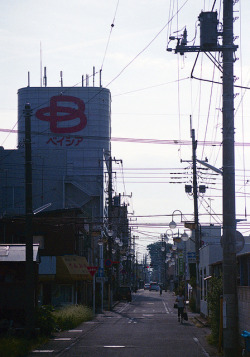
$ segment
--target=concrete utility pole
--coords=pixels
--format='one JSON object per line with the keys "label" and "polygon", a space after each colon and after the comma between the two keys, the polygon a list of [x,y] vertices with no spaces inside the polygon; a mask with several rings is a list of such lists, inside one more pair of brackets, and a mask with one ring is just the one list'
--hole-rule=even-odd
{"label": "concrete utility pole", "polygon": [[191,129],[192,144],[192,148],[193,174],[193,188],[194,208],[194,212],[195,234],[195,243],[196,265],[196,311],[199,312],[200,310],[200,288],[199,269],[199,258],[200,240],[200,236],[198,210],[198,200],[197,179],[197,173],[196,164],[197,158],[196,156],[197,142],[195,139],[195,130]]}
{"label": "concrete utility pole", "polygon": [[[223,0],[223,32],[218,32],[218,25],[217,12],[203,12],[199,15],[200,25],[200,46],[187,46],[187,33],[186,28],[181,37],[170,37],[171,40],[176,39],[178,43],[174,52],[182,55],[186,52],[218,52],[222,52],[223,58],[223,144],[223,233],[222,237],[223,257],[223,337],[224,357],[237,357],[238,334],[237,293],[237,272],[236,249],[236,220],[235,197],[235,190],[234,123],[234,53],[238,47],[234,45],[233,26],[233,10],[234,0]],[[222,45],[218,44],[218,38],[219,34],[223,39]],[[173,51],[169,47],[167,51]]]}
{"label": "concrete utility pole", "polygon": [[[112,232],[112,220],[113,208],[112,195],[113,191],[112,186],[112,159],[111,154],[109,158],[108,173],[109,180],[108,183],[108,230]],[[109,269],[108,283],[109,289],[108,287],[108,292],[109,298],[108,296],[109,305],[109,309],[111,312],[112,308],[113,291],[112,274],[112,265]],[[113,239],[111,235],[109,235],[108,238],[108,257],[111,262],[112,258],[112,239]]]}
{"label": "concrete utility pole", "polygon": [[31,109],[30,104],[26,104],[24,109],[25,123],[25,203],[26,207],[25,211],[26,217],[26,231],[25,235],[26,239],[26,310],[26,334],[30,337],[34,334],[35,328],[35,283],[34,274],[33,251],[33,244],[32,221],[33,214],[32,205],[32,169],[31,146],[31,116],[32,112]]}
{"label": "concrete utility pole", "polygon": [[[123,162],[120,160],[116,160],[114,157],[113,160],[110,152],[110,155],[108,163],[108,230],[110,231],[114,230],[112,229],[113,221],[113,185],[112,174],[113,176],[112,165],[113,161],[116,162]],[[112,265],[109,269],[109,299],[109,310],[112,310],[113,288],[112,273]],[[111,262],[112,260],[113,236],[109,235],[108,238],[108,257]]]}
{"label": "concrete utility pole", "polygon": [[223,47],[226,47],[223,51],[223,240],[222,238],[223,246],[223,321],[224,357],[237,357],[237,338],[238,334],[237,317],[237,275],[236,248],[236,224],[235,201],[235,169],[234,146],[234,74],[233,70],[234,60],[233,25],[233,0],[223,0]]}

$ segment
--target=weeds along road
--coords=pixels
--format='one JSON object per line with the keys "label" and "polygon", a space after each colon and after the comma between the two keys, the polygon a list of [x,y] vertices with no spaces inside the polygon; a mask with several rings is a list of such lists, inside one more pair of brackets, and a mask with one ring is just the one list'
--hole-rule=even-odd
{"label": "weeds along road", "polygon": [[189,314],[189,320],[182,325],[177,320],[177,312],[173,307],[175,298],[172,293],[164,292],[160,296],[159,292],[139,290],[134,296],[131,303],[121,302],[114,307],[113,311],[106,311],[102,314],[97,315],[94,320],[83,324],[74,330],[61,332],[52,338],[47,344],[32,352],[29,357],[51,356],[64,357],[113,357],[125,356],[136,357],[202,357],[217,356],[215,350],[208,345],[205,338],[209,331],[207,328],[197,327],[194,323],[193,314]]}

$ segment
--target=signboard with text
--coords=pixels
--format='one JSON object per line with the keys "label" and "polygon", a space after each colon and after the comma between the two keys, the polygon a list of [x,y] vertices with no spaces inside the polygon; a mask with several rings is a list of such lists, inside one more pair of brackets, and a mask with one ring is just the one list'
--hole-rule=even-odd
{"label": "signboard with text", "polygon": [[18,90],[18,104],[19,120],[18,122],[19,142],[23,140],[24,136],[25,122],[23,114],[23,110],[26,102],[30,103],[32,111],[32,144],[33,148],[44,146],[51,148],[62,149],[78,148],[84,146],[84,141],[91,136],[109,138],[110,134],[110,90],[102,88],[101,92],[99,88],[83,87],[62,88],[36,87],[27,87]]}

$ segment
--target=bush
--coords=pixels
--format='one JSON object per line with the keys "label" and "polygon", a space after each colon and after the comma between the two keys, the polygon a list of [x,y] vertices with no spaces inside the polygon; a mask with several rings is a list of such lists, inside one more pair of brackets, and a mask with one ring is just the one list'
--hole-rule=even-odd
{"label": "bush", "polygon": [[52,332],[56,329],[56,327],[62,330],[71,329],[77,326],[81,323],[85,321],[91,320],[93,315],[91,309],[83,306],[76,306],[72,305],[72,306],[65,307],[55,311],[52,306],[42,306],[37,309],[36,314],[36,327],[40,328],[41,337],[39,336],[35,338],[31,339],[24,338],[18,337],[6,337],[0,338],[0,357],[22,357],[27,355],[29,351],[43,343],[47,340],[46,336],[50,336]]}
{"label": "bush", "polygon": [[56,326],[56,322],[52,312],[53,312],[53,307],[51,306],[43,305],[45,306],[38,307],[36,313],[36,325],[40,330],[41,335],[50,336],[53,331],[55,330]]}
{"label": "bush", "polygon": [[40,334],[46,336],[50,336],[53,331],[57,328],[63,330],[71,329],[77,326],[83,322],[87,321],[92,319],[92,311],[87,307],[80,305],[70,305],[56,310],[51,306],[42,306],[37,309],[36,316],[36,327],[40,328]]}
{"label": "bush", "polygon": [[220,323],[220,298],[223,293],[222,282],[222,278],[220,277],[212,277],[209,283],[209,289],[207,299],[208,303],[209,317],[211,328],[211,339],[215,342],[213,343],[217,345],[219,341]]}
{"label": "bush", "polygon": [[25,356],[25,355],[29,350],[29,348],[25,342],[21,339],[14,338],[10,338],[6,337],[7,338],[2,338],[0,339],[1,347],[0,356],[2,357],[6,357]]}
{"label": "bush", "polygon": [[22,357],[27,356],[28,353],[36,346],[40,344],[45,342],[44,339],[38,338],[34,339],[30,339],[13,337],[2,337],[4,338],[0,338],[0,357]]}
{"label": "bush", "polygon": [[64,330],[71,329],[77,326],[83,322],[91,320],[93,316],[91,311],[92,310],[85,306],[79,305],[71,305],[60,309],[53,312],[53,316],[55,320],[56,324],[59,329]]}

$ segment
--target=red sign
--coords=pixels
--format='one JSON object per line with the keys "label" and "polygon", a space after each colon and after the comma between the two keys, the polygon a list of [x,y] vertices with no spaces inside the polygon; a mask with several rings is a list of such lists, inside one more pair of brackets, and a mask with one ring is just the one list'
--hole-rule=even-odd
{"label": "red sign", "polygon": [[[85,105],[83,101],[77,97],[61,95],[51,97],[50,101],[50,105],[51,106],[39,109],[36,113],[36,117],[40,120],[46,121],[50,122],[50,128],[51,132],[64,134],[65,133],[73,133],[78,132],[85,128],[87,124],[87,119],[84,113],[85,109]],[[74,120],[78,118],[78,123],[68,127],[58,124],[60,123]],[[77,108],[57,104],[62,102],[73,103]]]}
{"label": "red sign", "polygon": [[106,259],[104,263],[106,267],[111,267],[113,263],[110,259]]}
{"label": "red sign", "polygon": [[88,266],[87,268],[92,277],[94,276],[98,269],[98,267],[96,266]]}

